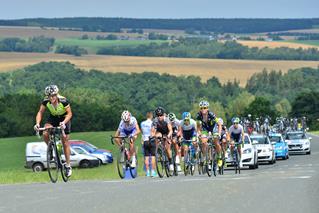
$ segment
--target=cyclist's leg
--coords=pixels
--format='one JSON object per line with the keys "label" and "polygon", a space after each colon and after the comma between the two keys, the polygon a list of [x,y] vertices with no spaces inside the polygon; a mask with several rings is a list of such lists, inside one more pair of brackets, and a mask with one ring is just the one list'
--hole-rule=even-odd
{"label": "cyclist's leg", "polygon": [[148,141],[144,141],[143,145],[144,151],[144,162],[147,176],[151,175],[150,174],[149,160],[150,152],[150,142]]}
{"label": "cyclist's leg", "polygon": [[67,166],[70,166],[70,153],[71,153],[70,149],[69,140],[69,136],[71,129],[71,122],[69,122],[66,124],[66,128],[64,129],[65,135],[61,135],[63,146],[65,154],[66,162]]}
{"label": "cyclist's leg", "polygon": [[222,138],[221,142],[222,144],[222,146],[223,156],[221,157],[225,158],[225,155],[227,151],[227,142],[226,138]]}
{"label": "cyclist's leg", "polygon": [[[49,142],[49,132],[48,131],[44,131],[43,134],[43,139],[47,145]],[[54,126],[50,123],[46,123],[44,126],[45,128],[49,128]]]}

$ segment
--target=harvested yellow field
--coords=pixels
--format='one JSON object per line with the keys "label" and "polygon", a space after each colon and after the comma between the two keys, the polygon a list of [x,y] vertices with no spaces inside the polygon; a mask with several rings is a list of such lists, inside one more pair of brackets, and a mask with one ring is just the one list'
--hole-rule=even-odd
{"label": "harvested yellow field", "polygon": [[141,73],[147,71],[162,73],[166,73],[179,76],[182,75],[186,76],[191,75],[200,76],[203,81],[205,81],[214,76],[220,79],[222,83],[236,79],[240,81],[241,86],[245,86],[247,80],[255,73],[260,72],[265,68],[269,70],[282,70],[282,72],[286,72],[290,69],[304,67],[319,67],[319,61],[278,61],[244,60],[231,60],[209,59],[197,59],[175,58],[143,57],[109,56],[89,55],[80,57],[76,57],[67,55],[48,53],[50,54],[32,53],[8,53],[0,52],[0,72],[3,72],[13,70],[44,61],[69,61],[78,67],[86,70],[95,69],[107,72],[112,72]]}
{"label": "harvested yellow field", "polygon": [[302,44],[286,42],[278,41],[236,41],[239,43],[245,46],[252,47],[265,48],[263,47],[276,48],[281,47],[296,48],[294,49],[300,48],[300,47],[305,49],[312,48],[318,48],[318,46],[312,45]]}

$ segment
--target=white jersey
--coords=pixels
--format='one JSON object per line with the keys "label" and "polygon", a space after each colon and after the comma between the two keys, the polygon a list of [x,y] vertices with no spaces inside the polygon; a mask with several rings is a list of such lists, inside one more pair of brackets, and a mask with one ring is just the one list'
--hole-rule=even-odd
{"label": "white jersey", "polygon": [[235,126],[233,124],[229,129],[229,134],[236,134],[234,135],[242,134],[243,128],[244,127],[240,124],[238,124],[238,128],[237,129],[233,127]]}
{"label": "white jersey", "polygon": [[131,116],[130,121],[127,125],[122,119],[121,121],[118,128],[119,131],[121,132],[125,131],[124,132],[128,131],[127,132],[133,131],[136,127],[137,121],[135,117]]}
{"label": "white jersey", "polygon": [[150,136],[151,136],[152,120],[148,119],[144,121],[141,124],[142,136],[142,140],[144,141],[148,141]]}
{"label": "white jersey", "polygon": [[181,121],[180,125],[183,131],[188,131],[193,130],[197,131],[197,128],[196,121],[192,119],[190,119],[189,125],[186,125],[184,122],[184,120]]}

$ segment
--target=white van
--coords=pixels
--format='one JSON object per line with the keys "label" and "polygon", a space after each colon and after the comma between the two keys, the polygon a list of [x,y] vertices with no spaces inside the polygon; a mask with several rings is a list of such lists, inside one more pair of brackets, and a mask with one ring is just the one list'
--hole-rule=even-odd
{"label": "white van", "polygon": [[[26,144],[26,163],[25,168],[31,168],[34,172],[38,172],[42,171],[47,168],[47,146],[45,142],[31,142]],[[100,164],[99,159],[93,156],[81,153],[79,153],[75,150],[71,148],[71,152],[70,161],[72,167],[76,167],[85,168],[99,166]],[[65,158],[63,154],[62,156],[63,160]]]}

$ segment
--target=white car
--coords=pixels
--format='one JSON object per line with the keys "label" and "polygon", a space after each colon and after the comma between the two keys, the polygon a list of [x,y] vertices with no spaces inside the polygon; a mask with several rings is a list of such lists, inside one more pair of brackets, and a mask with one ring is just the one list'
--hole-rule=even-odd
{"label": "white car", "polygon": [[[249,135],[246,132],[245,134],[245,138],[244,145],[242,148],[242,154],[241,161],[243,166],[248,166],[250,170],[251,169],[256,169],[258,168],[258,164],[257,151],[256,147],[252,142]],[[227,165],[229,165],[231,164],[230,153],[230,149],[228,149],[227,152],[227,156],[226,161]]]}
{"label": "white car", "polygon": [[[26,144],[26,163],[25,168],[31,168],[34,172],[38,172],[42,171],[47,168],[47,146],[45,142],[31,142]],[[101,165],[99,159],[93,156],[79,153],[78,152],[71,148],[70,163],[72,167],[79,167],[84,168],[97,166]],[[65,158],[63,154],[62,156],[63,160]]]}
{"label": "white car", "polygon": [[289,132],[286,134],[286,138],[285,141],[287,142],[289,151],[289,154],[295,154],[300,153],[311,154],[311,144],[310,142],[312,138],[311,137],[307,138],[305,133],[302,131],[297,131],[293,132]]}
{"label": "white car", "polygon": [[254,135],[251,135],[250,137],[253,142],[254,145],[255,143],[258,151],[258,161],[261,162],[267,162],[270,164],[274,164],[276,161],[275,154],[275,150],[272,143],[270,141],[268,137],[269,136],[258,134]]}

